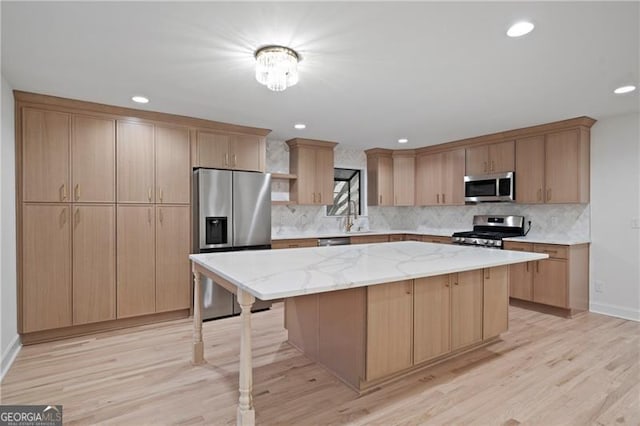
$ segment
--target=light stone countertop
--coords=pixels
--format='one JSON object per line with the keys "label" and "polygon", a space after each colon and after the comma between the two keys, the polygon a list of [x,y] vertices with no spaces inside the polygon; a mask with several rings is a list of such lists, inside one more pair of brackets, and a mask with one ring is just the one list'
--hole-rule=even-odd
{"label": "light stone countertop", "polygon": [[[450,237],[454,232],[467,231],[471,229],[453,229],[421,228],[418,230],[395,230],[375,231],[335,232],[316,232],[296,233],[273,236],[272,241],[296,239],[330,238],[341,237],[377,235],[406,234],[440,236]],[[504,241],[565,245],[577,245],[591,243],[588,238],[578,238],[566,235],[543,234],[545,235],[531,235],[520,237],[504,238]]]}
{"label": "light stone countertop", "polygon": [[458,272],[544,259],[548,254],[497,250],[464,246],[407,241],[401,242],[340,246],[196,254],[190,255],[191,260],[259,298],[266,300],[325,292]]}

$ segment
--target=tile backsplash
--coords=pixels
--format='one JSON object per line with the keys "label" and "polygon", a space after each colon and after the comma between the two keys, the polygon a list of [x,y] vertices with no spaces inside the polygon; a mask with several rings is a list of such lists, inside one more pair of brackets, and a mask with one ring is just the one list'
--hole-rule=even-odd
{"label": "tile backsplash", "polygon": [[[547,236],[588,239],[590,235],[590,204],[566,204],[530,205],[510,203],[486,203],[477,205],[424,207],[368,207],[366,216],[361,219],[359,225],[364,229],[383,230],[407,230],[427,233],[434,229],[453,231],[471,229],[473,216],[480,214],[520,215],[525,216],[525,220],[533,222],[529,236]],[[323,206],[283,206],[279,205],[272,208],[272,233],[273,237],[293,234],[342,231],[345,218],[327,217]],[[267,141],[267,170],[272,172],[289,173],[289,157],[288,146],[282,141]],[[335,167],[366,169],[366,156],[363,151],[337,145],[335,151]],[[279,181],[273,183],[273,199],[288,199],[288,181]]]}

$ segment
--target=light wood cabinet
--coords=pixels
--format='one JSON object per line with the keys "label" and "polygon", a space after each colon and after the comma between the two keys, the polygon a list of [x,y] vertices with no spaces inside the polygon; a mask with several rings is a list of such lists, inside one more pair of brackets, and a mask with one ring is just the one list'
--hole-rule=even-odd
{"label": "light wood cabinet", "polygon": [[27,108],[22,108],[22,187],[23,201],[60,202],[66,202],[70,201],[69,167],[71,114]]}
{"label": "light wood cabinet", "polygon": [[271,246],[272,249],[299,248],[304,247],[318,247],[317,239],[288,239],[286,240],[273,240]]}
{"label": "light wood cabinet", "polygon": [[439,153],[418,155],[416,161],[416,197],[417,205],[464,205],[464,149],[458,149]]}
{"label": "light wood cabinet", "polygon": [[111,320],[116,318],[116,214],[114,205],[74,205],[72,215],[73,233],[73,321],[74,325]]}
{"label": "light wood cabinet", "polygon": [[426,242],[444,244],[451,244],[451,237],[442,236],[425,235],[421,236],[421,242]]}
{"label": "light wood cabinet", "polygon": [[190,206],[156,206],[155,267],[155,312],[162,312],[189,308],[191,303],[191,280],[189,255],[190,251]]}
{"label": "light wood cabinet", "polygon": [[586,131],[574,130],[546,134],[545,146],[545,180],[546,186],[545,203],[589,203],[589,139]]}
{"label": "light wood cabinet", "polygon": [[188,204],[190,200],[190,183],[191,177],[189,133],[187,128],[155,126],[155,181],[156,185],[155,198],[156,203],[169,204]]}
{"label": "light wood cabinet", "polygon": [[117,126],[117,199],[119,203],[153,203],[155,197],[154,170],[154,125],[137,122],[118,121]]}
{"label": "light wood cabinet", "polygon": [[508,325],[509,279],[508,281],[509,270],[509,266],[498,266],[500,267],[485,268],[484,272],[483,289],[483,340],[498,336],[500,334],[507,331]]}
{"label": "light wood cabinet", "polygon": [[394,151],[392,168],[393,172],[393,183],[394,205],[399,206],[411,206],[415,205],[415,151]]}
{"label": "light wood cabinet", "polygon": [[116,160],[115,120],[84,115],[73,115],[72,120],[71,157],[71,178],[72,194],[71,198],[73,202],[100,202],[115,203],[116,176],[115,172]]}
{"label": "light wood cabinet", "polygon": [[337,143],[296,138],[286,141],[290,148],[290,173],[296,175],[297,179],[291,181],[290,188],[290,200],[294,203],[305,205],[326,205],[333,204],[334,160],[334,148]]}
{"label": "light wood cabinet", "polygon": [[392,234],[390,235],[389,236],[389,242],[394,242],[405,241],[405,235],[403,234]]}
{"label": "light wood cabinet", "polygon": [[367,204],[373,206],[390,206],[394,205],[394,161],[391,150],[382,149],[365,150],[367,157]]}
{"label": "light wood cabinet", "polygon": [[471,176],[492,173],[508,172],[515,170],[515,148],[514,141],[507,141],[505,142],[495,143],[487,145],[472,147],[466,149],[466,174]]}
{"label": "light wood cabinet", "polygon": [[508,250],[540,252],[548,254],[549,258],[544,260],[529,262],[525,264],[513,265],[509,266],[510,297],[523,300],[531,301],[564,309],[570,314],[587,310],[589,305],[589,266],[588,262],[589,254],[588,244],[584,244],[569,246],[545,244],[532,244],[506,241],[504,248]]}
{"label": "light wood cabinet", "polygon": [[368,381],[411,367],[412,363],[413,309],[413,281],[409,280],[372,286],[367,288],[367,344],[366,377]]}
{"label": "light wood cabinet", "polygon": [[389,235],[357,235],[350,237],[350,244],[354,245],[355,244],[365,244],[380,243],[384,243],[389,242]]}
{"label": "light wood cabinet", "polygon": [[516,201],[520,203],[534,204],[539,203],[589,203],[589,135],[587,131],[579,129],[551,133],[544,135],[520,139],[516,140]]}
{"label": "light wood cabinet", "polygon": [[63,327],[72,325],[71,221],[70,205],[41,205],[27,204],[23,206],[22,227],[22,290],[21,305],[22,311],[21,332],[25,333]]}
{"label": "light wood cabinet", "polygon": [[153,313],[155,309],[155,234],[154,230],[155,216],[153,206],[135,206],[117,205],[117,317],[122,318]]}
{"label": "light wood cabinet", "polygon": [[417,364],[447,353],[451,350],[451,274],[432,277],[416,279],[414,285],[414,363]]}
{"label": "light wood cabinet", "polygon": [[451,293],[451,349],[455,350],[481,341],[483,337],[483,328],[482,324],[483,314],[483,270],[476,270],[452,274],[454,280]]}
{"label": "light wood cabinet", "polygon": [[264,172],[265,168],[266,147],[264,137],[252,135],[229,134],[198,130],[196,138],[197,138],[198,166],[203,167]]}

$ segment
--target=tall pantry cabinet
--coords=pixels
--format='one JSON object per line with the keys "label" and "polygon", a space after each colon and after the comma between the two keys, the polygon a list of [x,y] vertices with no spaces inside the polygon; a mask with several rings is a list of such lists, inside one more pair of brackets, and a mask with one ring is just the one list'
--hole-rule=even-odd
{"label": "tall pantry cabinet", "polygon": [[[180,116],[123,108],[15,91],[16,107],[16,142],[18,253],[18,325],[23,344],[27,344],[97,331],[188,316],[191,303],[191,275],[188,257],[191,247],[191,177],[196,133],[200,129],[236,135],[236,145],[244,141],[241,136],[245,133],[264,140],[269,131]],[[242,148],[234,145],[239,154]]]}

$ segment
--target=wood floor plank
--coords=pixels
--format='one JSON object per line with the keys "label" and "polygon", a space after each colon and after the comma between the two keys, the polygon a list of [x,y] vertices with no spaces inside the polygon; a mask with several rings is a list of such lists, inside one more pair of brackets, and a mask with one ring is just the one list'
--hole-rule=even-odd
{"label": "wood floor plank", "polygon": [[[282,304],[276,304],[272,310],[255,314],[253,324],[254,402],[258,424],[378,424],[382,425],[449,424],[532,425],[640,424],[640,323],[588,313],[567,319],[510,306],[510,329],[495,343],[410,375],[362,395],[358,395],[323,368],[286,343]],[[190,364],[192,329],[191,320],[179,320],[24,347],[0,387],[0,403],[5,404],[63,404],[65,424],[112,424],[123,425],[156,424],[196,425],[205,424],[235,424],[238,382],[239,322],[238,317],[205,323],[203,327],[207,364],[195,367]]]}

